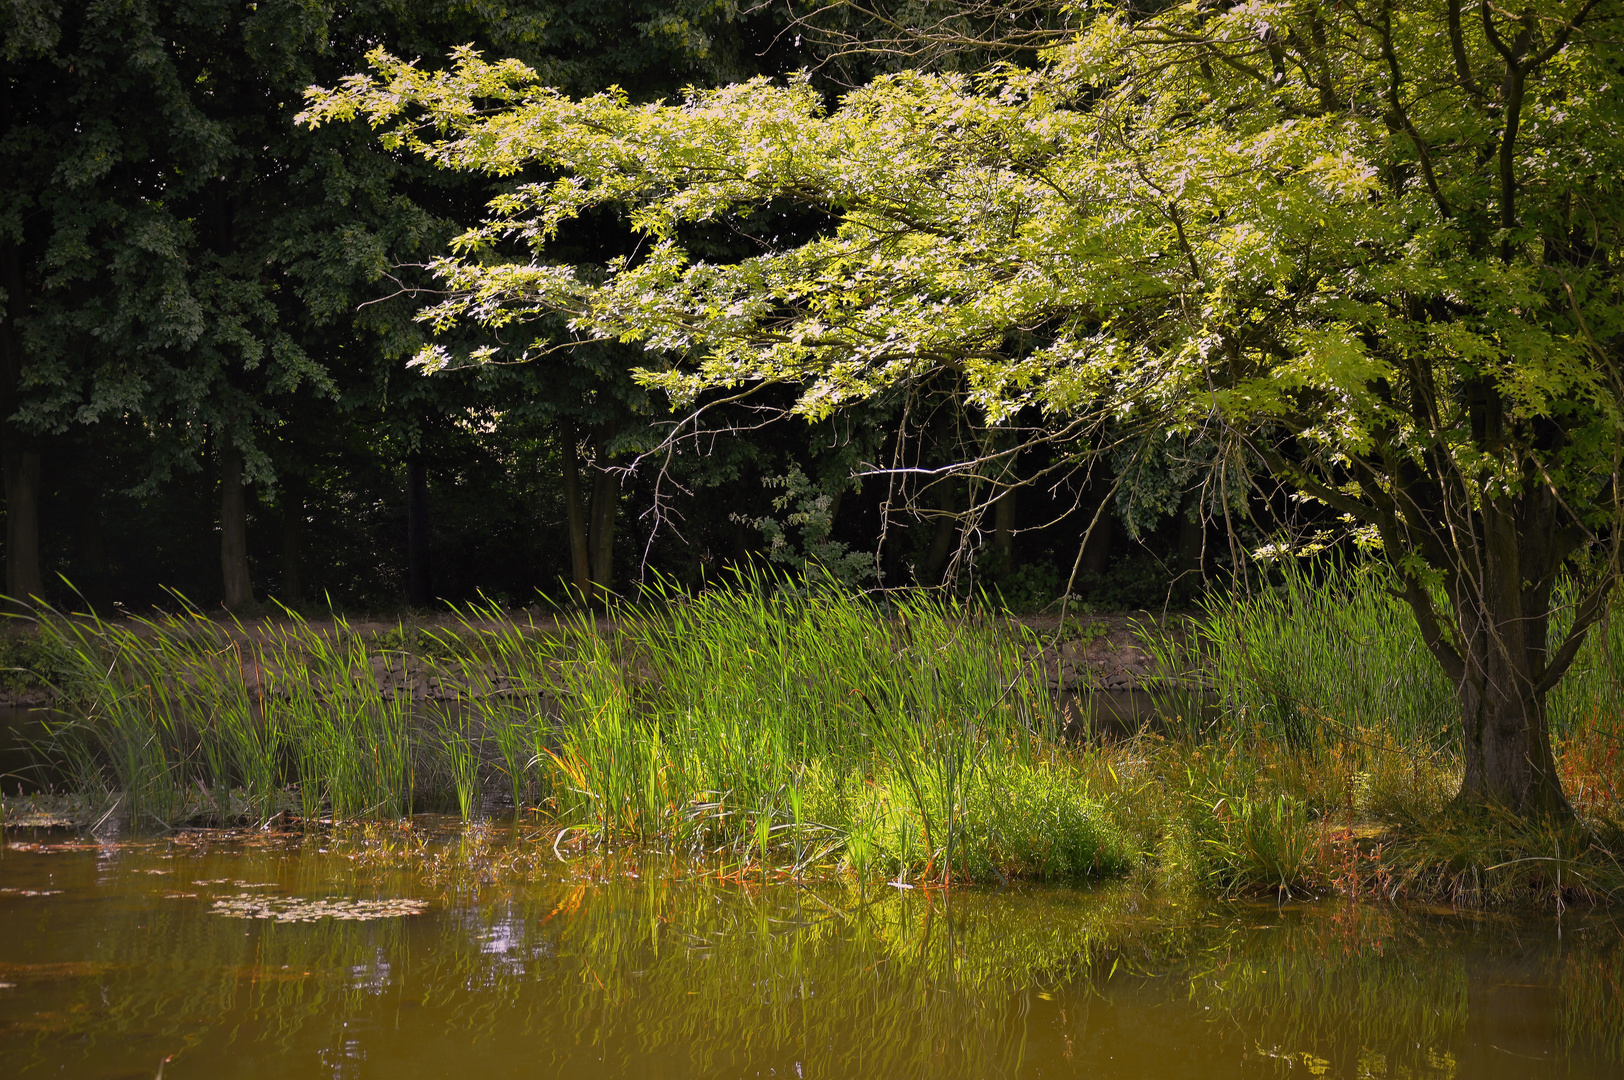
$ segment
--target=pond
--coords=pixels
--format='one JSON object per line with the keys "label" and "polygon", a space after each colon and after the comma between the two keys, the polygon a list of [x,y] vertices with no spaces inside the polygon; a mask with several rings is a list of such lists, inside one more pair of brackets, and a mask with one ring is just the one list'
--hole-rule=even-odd
{"label": "pond", "polygon": [[[131,841],[12,831],[0,860],[0,1077],[442,1077],[462,1074],[567,1077],[1486,1077],[1619,1076],[1624,1045],[1624,938],[1610,913],[1584,910],[1538,918],[1370,905],[1182,902],[1119,883],[1088,889],[937,890],[730,878],[651,855],[557,859],[552,849],[491,829],[471,837],[448,827],[420,850],[416,868],[343,837],[193,831]],[[529,862],[501,863],[521,848]]]}

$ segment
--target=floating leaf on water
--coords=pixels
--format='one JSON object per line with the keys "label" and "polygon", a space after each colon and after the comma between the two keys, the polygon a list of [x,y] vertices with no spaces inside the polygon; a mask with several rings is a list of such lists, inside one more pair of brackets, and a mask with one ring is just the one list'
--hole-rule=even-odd
{"label": "floating leaf on water", "polygon": [[273,920],[279,922],[311,922],[325,919],[365,921],[419,914],[427,908],[427,902],[413,899],[364,900],[345,898],[319,900],[293,897],[275,897],[241,893],[231,897],[217,899],[211,907],[213,913],[234,918]]}

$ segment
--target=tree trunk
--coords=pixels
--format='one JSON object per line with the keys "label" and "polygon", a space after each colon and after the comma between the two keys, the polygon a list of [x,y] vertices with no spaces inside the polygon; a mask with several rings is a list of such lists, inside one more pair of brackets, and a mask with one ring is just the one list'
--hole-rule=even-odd
{"label": "tree trunk", "polygon": [[304,600],[302,553],[305,524],[305,478],[291,475],[284,479],[282,498],[282,542],[281,546],[282,578],[281,585],[282,601],[290,606],[295,606]]}
{"label": "tree trunk", "polygon": [[413,453],[407,459],[407,544],[408,566],[408,603],[414,607],[426,607],[432,603],[433,597],[430,566],[429,517],[426,464],[420,454]]}
{"label": "tree trunk", "polygon": [[107,607],[114,599],[113,583],[98,493],[82,492],[75,499],[74,526],[77,567],[72,584],[92,612]]}
{"label": "tree trunk", "polygon": [[1462,804],[1495,805],[1520,814],[1572,813],[1561,788],[1550,741],[1544,682],[1549,624],[1549,588],[1539,585],[1546,578],[1541,534],[1548,532],[1540,513],[1538,492],[1524,498],[1524,514],[1509,513],[1507,506],[1490,503],[1481,515],[1481,571],[1463,576],[1453,591],[1463,670],[1457,684],[1461,710],[1464,775],[1459,800]]}
{"label": "tree trunk", "polygon": [[993,571],[996,577],[1005,575],[1014,570],[1013,535],[1016,517],[1016,488],[1012,486],[1006,488],[998,497],[994,504],[994,521],[993,542],[994,564]]}
{"label": "tree trunk", "polygon": [[29,599],[42,597],[44,592],[40,561],[38,504],[41,460],[39,451],[21,446],[15,438],[5,437],[0,440],[0,465],[3,469],[6,503],[6,595],[12,599],[12,608],[30,609]]}
{"label": "tree trunk", "polygon": [[240,450],[227,442],[220,452],[220,481],[221,501],[220,514],[223,603],[229,610],[238,611],[251,607],[254,601],[248,565],[246,527],[246,508],[243,477],[243,460]]}
{"label": "tree trunk", "polygon": [[607,445],[613,433],[610,428],[601,428],[597,434],[592,475],[593,481],[588,538],[588,549],[592,582],[596,593],[606,600],[613,587],[613,544],[617,523],[619,484],[618,476],[608,468]]}
{"label": "tree trunk", "polygon": [[1087,543],[1083,552],[1079,569],[1081,573],[1097,579],[1103,576],[1108,567],[1112,549],[1114,526],[1114,514],[1108,506],[1102,510],[1097,503],[1087,520],[1093,523],[1097,514],[1098,519],[1087,539]]}
{"label": "tree trunk", "polygon": [[579,601],[590,606],[592,599],[592,577],[588,552],[587,511],[583,504],[580,484],[577,429],[573,421],[565,421],[561,427],[564,496],[570,548],[570,579]]}
{"label": "tree trunk", "polygon": [[958,533],[958,520],[956,509],[955,479],[950,475],[937,481],[937,517],[932,541],[927,553],[923,573],[920,577],[920,584],[934,585],[941,582]]}
{"label": "tree trunk", "polygon": [[[1552,595],[1559,571],[1584,535],[1579,530],[1558,528],[1560,507],[1549,487],[1533,474],[1520,494],[1478,498],[1475,505],[1460,496],[1468,489],[1412,486],[1402,492],[1408,505],[1432,508],[1441,519],[1419,527],[1392,514],[1379,523],[1389,563],[1398,569],[1404,597],[1415,613],[1424,642],[1457,688],[1464,773],[1456,804],[1464,808],[1496,807],[1523,816],[1572,815],[1555,768],[1545,696],[1566,671],[1613,589],[1609,576],[1575,611],[1572,629],[1554,653],[1548,649]],[[1454,633],[1444,632],[1444,618],[1422,580],[1403,569],[1406,557],[1416,550],[1442,573]],[[1496,416],[1491,410],[1484,427],[1493,435]]]}
{"label": "tree trunk", "polygon": [[1206,536],[1205,523],[1202,519],[1198,500],[1193,496],[1185,499],[1179,514],[1178,555],[1180,574],[1193,574],[1199,577],[1205,577],[1205,542]]}
{"label": "tree trunk", "polygon": [[29,598],[44,595],[40,556],[38,506],[41,457],[38,449],[15,424],[11,418],[20,406],[20,387],[22,372],[22,341],[15,317],[25,295],[20,253],[14,244],[0,245],[0,279],[7,294],[3,322],[0,326],[0,472],[6,500],[6,593],[9,610],[27,610]]}

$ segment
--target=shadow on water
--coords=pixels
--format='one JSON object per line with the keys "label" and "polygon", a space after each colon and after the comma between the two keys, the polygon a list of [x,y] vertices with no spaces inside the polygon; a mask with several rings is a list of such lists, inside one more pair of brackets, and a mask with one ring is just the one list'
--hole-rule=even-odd
{"label": "shadow on water", "polygon": [[[1125,886],[943,892],[824,884],[727,885],[631,859],[563,865],[546,851],[530,881],[441,890],[402,870],[372,867],[332,839],[186,833],[136,844],[59,841],[41,846],[13,834],[0,873],[0,1075],[149,1076],[168,1057],[165,1077],[446,1076],[467,1070],[546,1077],[1225,1077],[1229,1076],[1432,1077],[1616,1076],[1620,1072],[1624,957],[1619,929],[1604,913],[1539,921],[1367,906],[1182,903]],[[363,902],[425,900],[422,914],[381,917]]]}
{"label": "shadow on water", "polygon": [[43,719],[51,714],[51,710],[20,707],[0,706],[0,782],[7,794],[30,793],[45,789],[62,780],[60,775],[40,765],[38,757],[29,747],[44,738]]}

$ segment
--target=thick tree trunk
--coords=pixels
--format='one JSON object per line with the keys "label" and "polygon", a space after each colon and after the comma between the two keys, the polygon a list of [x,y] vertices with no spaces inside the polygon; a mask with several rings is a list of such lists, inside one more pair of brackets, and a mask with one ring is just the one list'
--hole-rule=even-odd
{"label": "thick tree trunk", "polygon": [[[1421,579],[1399,569],[1404,595],[1416,615],[1423,640],[1458,689],[1464,780],[1456,801],[1462,808],[1494,807],[1524,816],[1572,814],[1555,768],[1545,697],[1565,672],[1613,588],[1610,577],[1575,612],[1573,629],[1553,653],[1548,646],[1553,588],[1566,559],[1583,537],[1579,530],[1558,528],[1561,510],[1555,497],[1535,474],[1520,494],[1467,500],[1464,488],[1413,486],[1403,492],[1408,505],[1432,510],[1436,519],[1419,528],[1393,515],[1380,524],[1389,564],[1400,569],[1414,550],[1442,572],[1454,633],[1443,630],[1444,618]],[[1488,408],[1478,435],[1491,443],[1497,430],[1497,412]]]}
{"label": "thick tree trunk", "polygon": [[618,476],[608,468],[607,445],[613,433],[610,429],[600,429],[595,442],[595,458],[592,470],[593,483],[588,538],[588,548],[593,589],[605,599],[613,589],[613,544],[617,527],[619,484]]}
{"label": "thick tree trunk", "polygon": [[1088,538],[1083,551],[1079,568],[1080,573],[1097,579],[1104,574],[1108,566],[1112,549],[1114,526],[1114,515],[1109,507],[1102,510],[1097,503],[1087,519],[1093,523],[1097,514],[1098,520]]}
{"label": "thick tree trunk", "polygon": [[1178,557],[1180,574],[1205,575],[1205,543],[1206,535],[1205,524],[1201,517],[1197,499],[1190,497],[1185,500],[1179,512]]}
{"label": "thick tree trunk", "polygon": [[228,444],[220,452],[220,509],[221,557],[224,606],[236,612],[251,607],[254,601],[248,563],[246,513],[242,454],[236,447]]}
{"label": "thick tree trunk", "polygon": [[562,445],[563,482],[570,550],[570,580],[581,603],[590,604],[592,600],[592,576],[588,551],[587,512],[582,499],[578,450],[578,434],[574,423],[566,420],[561,429]]}
{"label": "thick tree trunk", "polygon": [[412,454],[407,460],[407,544],[408,566],[408,603],[416,608],[431,605],[433,598],[430,563],[429,516],[426,464],[420,454]]}
{"label": "thick tree trunk", "polygon": [[305,522],[305,478],[291,475],[284,479],[282,497],[281,590],[283,602],[292,607],[304,600],[303,550]]}
{"label": "thick tree trunk", "polygon": [[75,499],[74,526],[74,538],[77,567],[72,583],[91,611],[107,607],[114,599],[113,583],[99,498],[96,493],[83,492]]}
{"label": "thick tree trunk", "polygon": [[1571,813],[1557,774],[1550,739],[1543,679],[1546,673],[1549,620],[1549,588],[1537,584],[1547,578],[1542,538],[1551,531],[1535,494],[1525,497],[1522,515],[1491,504],[1480,516],[1480,570],[1457,583],[1454,605],[1464,671],[1457,684],[1461,709],[1464,774],[1459,800],[1464,804],[1492,804],[1520,814]]}
{"label": "thick tree trunk", "polygon": [[10,417],[20,406],[20,388],[23,364],[21,335],[17,326],[16,313],[23,303],[24,291],[21,254],[13,244],[0,245],[0,279],[7,294],[3,320],[0,324],[0,472],[6,500],[6,596],[11,598],[10,609],[26,610],[28,598],[44,595],[40,556],[38,506],[41,457],[38,449],[14,423]]}

